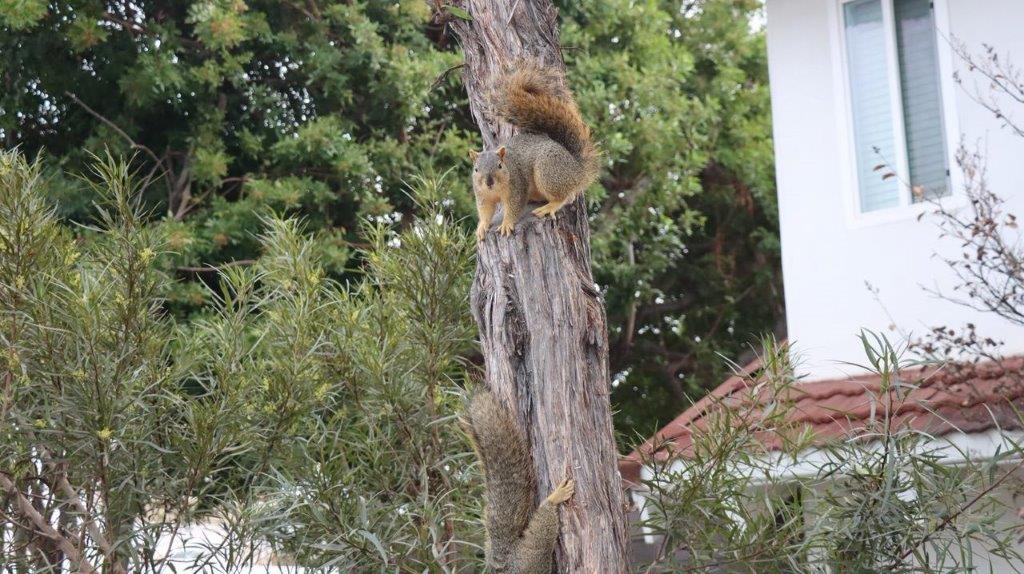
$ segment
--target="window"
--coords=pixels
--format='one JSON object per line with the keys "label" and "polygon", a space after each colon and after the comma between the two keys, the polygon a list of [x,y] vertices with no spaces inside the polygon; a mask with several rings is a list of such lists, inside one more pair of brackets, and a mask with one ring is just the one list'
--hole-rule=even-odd
{"label": "window", "polygon": [[842,12],[855,153],[855,173],[858,184],[860,212],[871,212],[904,205],[949,194],[947,152],[942,116],[943,112],[933,5],[930,0],[853,0],[842,3]]}

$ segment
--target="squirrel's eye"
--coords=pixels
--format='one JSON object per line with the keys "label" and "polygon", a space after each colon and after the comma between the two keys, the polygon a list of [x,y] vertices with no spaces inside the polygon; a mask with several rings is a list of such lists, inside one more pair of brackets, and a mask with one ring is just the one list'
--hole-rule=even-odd
{"label": "squirrel's eye", "polygon": [[498,168],[499,170],[503,168],[503,165],[499,164]]}

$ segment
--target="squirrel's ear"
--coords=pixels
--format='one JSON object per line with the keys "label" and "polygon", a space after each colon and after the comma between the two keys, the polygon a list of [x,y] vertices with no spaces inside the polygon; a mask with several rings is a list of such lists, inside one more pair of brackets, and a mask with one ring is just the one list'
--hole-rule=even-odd
{"label": "squirrel's ear", "polygon": [[475,150],[471,149],[469,152],[469,156],[472,161],[476,161],[477,157],[478,157],[480,153]]}
{"label": "squirrel's ear", "polygon": [[500,159],[504,160],[506,153],[506,149],[504,146],[500,146],[496,152]]}

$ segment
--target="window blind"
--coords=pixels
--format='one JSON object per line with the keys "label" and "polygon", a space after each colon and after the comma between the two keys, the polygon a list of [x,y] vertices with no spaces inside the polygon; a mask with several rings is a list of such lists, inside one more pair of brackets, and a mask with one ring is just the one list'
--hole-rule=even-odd
{"label": "window blind", "polygon": [[948,194],[947,175],[948,171],[942,112],[933,9],[931,0],[894,0],[893,10],[896,29],[901,91],[910,186],[914,192],[912,196],[914,202],[933,197],[941,197]]}
{"label": "window blind", "polygon": [[898,178],[881,179],[885,170],[876,171],[874,167],[882,163],[896,164],[893,128],[891,93],[885,45],[886,30],[884,24],[881,0],[856,0],[844,4],[844,21],[855,146],[856,172],[859,189],[861,211],[867,212],[899,205]]}

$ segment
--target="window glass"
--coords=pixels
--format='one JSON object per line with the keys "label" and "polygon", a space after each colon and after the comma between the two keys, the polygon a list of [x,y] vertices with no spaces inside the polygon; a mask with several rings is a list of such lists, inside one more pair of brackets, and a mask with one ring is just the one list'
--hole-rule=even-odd
{"label": "window glass", "polygon": [[948,171],[942,115],[942,106],[937,59],[936,38],[932,4],[930,0],[894,0],[893,10],[896,28],[901,90],[910,184],[913,190],[912,199],[919,202],[927,197],[940,197],[948,194],[947,175]]}
{"label": "window glass", "polygon": [[865,212],[897,206],[899,202],[898,179],[894,177],[883,179],[884,170],[876,170],[875,166],[883,163],[896,164],[889,72],[887,68],[885,32],[881,0],[858,0],[843,4],[847,59],[853,119],[856,165],[861,210]]}

